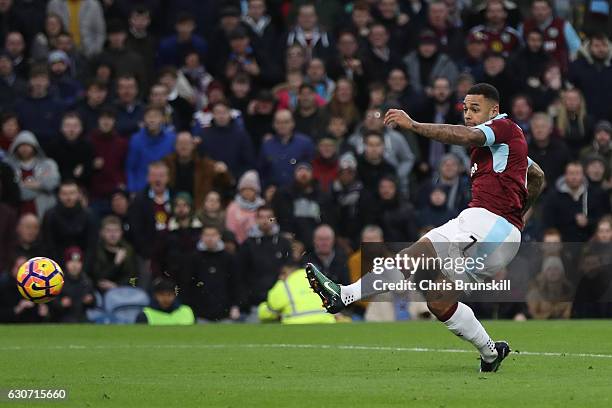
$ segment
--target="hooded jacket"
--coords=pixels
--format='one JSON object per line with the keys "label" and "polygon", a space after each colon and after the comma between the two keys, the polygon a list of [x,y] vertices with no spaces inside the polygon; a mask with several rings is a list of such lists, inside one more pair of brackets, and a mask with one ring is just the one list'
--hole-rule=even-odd
{"label": "hooded jacket", "polygon": [[[22,131],[17,136],[9,148],[9,154],[6,162],[15,170],[15,177],[19,185],[22,201],[35,200],[38,218],[42,218],[46,211],[55,205],[56,201],[54,191],[59,184],[60,178],[58,167],[55,161],[46,157],[36,138],[32,132],[28,131]],[[41,186],[39,190],[34,190],[24,186],[22,180],[22,169],[20,160],[16,155],[17,148],[23,144],[28,144],[34,147],[36,152],[35,157],[32,163],[33,175],[34,180],[40,182]]]}
{"label": "hooded jacket", "polygon": [[580,49],[578,53],[578,58],[570,65],[569,72],[569,79],[575,86],[581,90],[585,98],[588,102],[589,113],[597,120],[606,118],[610,114],[609,101],[609,96],[612,92],[612,46],[603,61],[595,61],[593,57],[589,51],[590,41],[586,41],[584,45]]}
{"label": "hooded jacket", "polygon": [[[585,181],[575,194],[571,192],[564,177],[560,177],[555,184],[555,189],[549,192],[543,211],[543,220],[544,228],[556,227],[561,232],[562,242],[586,242],[592,234],[600,217],[610,212],[610,200],[606,193],[597,187],[590,185]],[[589,223],[584,227],[578,226],[575,219],[576,215],[581,213],[586,214]]]}

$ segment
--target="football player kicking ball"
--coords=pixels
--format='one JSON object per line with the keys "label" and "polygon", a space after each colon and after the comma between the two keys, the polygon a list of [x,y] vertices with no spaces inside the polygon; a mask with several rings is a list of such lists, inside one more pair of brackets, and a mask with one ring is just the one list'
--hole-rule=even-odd
{"label": "football player kicking ball", "polygon": [[[476,271],[470,270],[460,274],[452,270],[410,271],[386,270],[387,280],[409,279],[412,274],[423,275],[434,282],[456,281],[481,282],[491,277],[514,258],[520,245],[524,214],[540,194],[544,179],[544,172],[527,157],[527,144],[522,130],[504,114],[499,114],[499,94],[496,88],[486,83],[473,85],[464,98],[464,125],[431,124],[415,122],[405,111],[392,109],[385,114],[385,125],[401,128],[443,143],[470,147],[471,158],[472,199],[467,208],[456,218],[430,231],[417,242],[400,252],[399,256],[452,259],[486,249],[485,267]],[[428,308],[453,333],[474,345],[481,355],[480,372],[497,371],[502,361],[511,351],[507,341],[494,342],[468,306],[457,301],[462,293],[454,290],[434,291],[425,292]],[[351,285],[341,286],[331,281],[312,264],[308,264],[306,270],[311,287],[321,297],[327,312],[336,313],[351,303],[381,292],[374,289],[373,281],[382,277],[370,272]]]}

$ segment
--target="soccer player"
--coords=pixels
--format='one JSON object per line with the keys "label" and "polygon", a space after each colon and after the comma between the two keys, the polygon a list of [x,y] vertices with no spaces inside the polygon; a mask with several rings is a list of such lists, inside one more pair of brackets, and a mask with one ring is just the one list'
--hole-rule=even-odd
{"label": "soccer player", "polygon": [[[471,155],[472,200],[467,207],[458,217],[431,231],[414,244],[400,252],[400,256],[451,259],[464,256],[471,244],[478,244],[489,251],[484,268],[458,274],[454,270],[410,271],[389,270],[384,272],[394,280],[409,278],[412,273],[426,274],[432,281],[439,282],[460,280],[475,282],[482,282],[493,275],[512,260],[519,248],[524,214],[537,198],[542,188],[545,173],[527,157],[527,144],[521,128],[504,115],[499,113],[499,94],[496,88],[486,83],[473,85],[464,98],[464,125],[418,123],[402,110],[390,109],[385,116],[385,124],[409,130],[424,137],[444,143],[470,147]],[[497,371],[502,361],[511,350],[506,341],[494,342],[468,306],[458,301],[461,292],[453,290],[431,290],[424,293],[429,310],[455,334],[474,345],[481,355],[480,372]],[[363,276],[359,281],[347,286],[338,285],[326,277],[311,263],[306,268],[309,281],[314,291],[321,297],[328,312],[336,313],[349,304],[383,291],[377,291],[371,283],[381,277],[371,272]]]}

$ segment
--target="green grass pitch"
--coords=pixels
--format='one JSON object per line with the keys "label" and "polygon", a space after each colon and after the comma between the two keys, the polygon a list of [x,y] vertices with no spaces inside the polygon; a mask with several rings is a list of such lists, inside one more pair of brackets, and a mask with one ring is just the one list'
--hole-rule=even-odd
{"label": "green grass pitch", "polygon": [[495,339],[507,339],[514,350],[498,373],[479,374],[476,352],[437,322],[412,322],[388,324],[342,324],[322,326],[238,325],[201,325],[189,327],[106,326],[72,325],[0,326],[0,388],[68,388],[68,400],[57,402],[0,402],[8,407],[258,407],[415,407],[612,407],[612,321],[498,322],[484,324]]}

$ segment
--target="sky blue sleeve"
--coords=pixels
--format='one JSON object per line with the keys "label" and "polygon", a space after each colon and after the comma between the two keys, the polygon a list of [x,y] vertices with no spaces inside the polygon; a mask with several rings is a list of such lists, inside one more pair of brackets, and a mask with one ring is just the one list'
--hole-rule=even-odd
{"label": "sky blue sleeve", "polygon": [[534,162],[530,157],[527,157],[528,163],[528,168],[531,167]]}
{"label": "sky blue sleeve", "polygon": [[578,51],[581,45],[581,41],[580,38],[570,23],[566,21],[564,25],[564,34],[566,39],[568,50],[569,48],[570,57],[575,55]]}
{"label": "sky blue sleeve", "polygon": [[492,128],[488,126],[485,124],[481,124],[476,126],[475,127],[475,128],[480,130],[485,134],[486,140],[483,146],[492,146],[495,142],[495,134]]}

